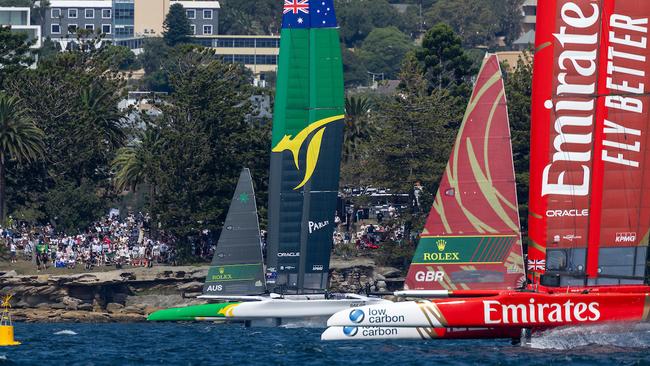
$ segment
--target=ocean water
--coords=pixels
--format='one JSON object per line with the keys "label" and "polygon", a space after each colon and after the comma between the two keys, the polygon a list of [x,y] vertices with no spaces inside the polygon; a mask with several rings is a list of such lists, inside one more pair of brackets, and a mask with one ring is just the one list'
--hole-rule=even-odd
{"label": "ocean water", "polygon": [[583,365],[650,365],[650,326],[638,327],[631,332],[621,332],[606,328],[556,330],[533,338],[532,347],[526,348],[511,345],[509,341],[416,341],[320,342],[321,328],[245,328],[239,325],[200,324],[17,324],[15,326],[16,338],[24,344],[15,348],[0,348],[0,365],[261,365],[446,365],[553,365],[560,364]]}

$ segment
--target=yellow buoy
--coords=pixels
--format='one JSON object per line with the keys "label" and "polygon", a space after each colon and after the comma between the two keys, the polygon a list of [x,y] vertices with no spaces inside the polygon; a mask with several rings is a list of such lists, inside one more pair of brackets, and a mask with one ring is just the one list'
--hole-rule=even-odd
{"label": "yellow buoy", "polygon": [[2,313],[0,317],[0,347],[5,346],[16,346],[22,344],[14,339],[14,328],[12,323],[10,314],[9,310],[11,306],[10,301],[13,295],[6,295],[3,299],[1,306],[2,306]]}

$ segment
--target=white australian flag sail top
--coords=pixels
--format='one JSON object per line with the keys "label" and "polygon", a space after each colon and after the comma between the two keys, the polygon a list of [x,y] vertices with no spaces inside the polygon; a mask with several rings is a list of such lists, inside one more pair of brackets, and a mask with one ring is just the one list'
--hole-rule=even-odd
{"label": "white australian flag sail top", "polygon": [[336,18],[334,8],[333,0],[284,0],[283,21],[283,28],[333,28],[337,26]]}

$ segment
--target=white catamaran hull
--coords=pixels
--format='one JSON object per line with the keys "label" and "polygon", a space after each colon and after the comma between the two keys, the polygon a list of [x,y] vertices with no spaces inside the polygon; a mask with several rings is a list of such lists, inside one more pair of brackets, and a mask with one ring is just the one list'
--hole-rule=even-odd
{"label": "white catamaran hull", "polygon": [[333,299],[318,298],[316,299],[269,298],[258,301],[235,303],[224,308],[225,319],[234,320],[281,319],[293,319],[320,318],[329,317],[338,312],[363,306],[385,303],[391,303],[386,300],[355,295],[353,298]]}
{"label": "white catamaran hull", "polygon": [[377,327],[329,327],[321,336],[321,340],[326,341],[338,341],[361,340],[423,340],[437,338],[432,335],[433,329],[429,328]]}
{"label": "white catamaran hull", "polygon": [[414,327],[410,328],[406,327],[372,327],[336,326],[326,329],[321,336],[321,340],[326,341],[374,340],[422,340],[445,339],[470,339],[493,338],[501,338],[508,339],[515,338],[519,335],[519,331],[497,331],[487,328],[438,328]]}

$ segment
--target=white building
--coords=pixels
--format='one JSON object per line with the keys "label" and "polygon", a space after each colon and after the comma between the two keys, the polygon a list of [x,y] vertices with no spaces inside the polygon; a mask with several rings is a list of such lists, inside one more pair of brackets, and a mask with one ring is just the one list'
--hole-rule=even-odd
{"label": "white building", "polygon": [[522,24],[522,34],[519,39],[515,40],[513,43],[513,47],[520,49],[526,49],[534,45],[535,39],[536,20],[537,10],[537,4],[538,0],[525,0],[522,6],[522,13],[523,17]]}
{"label": "white building", "polygon": [[12,31],[17,32],[25,33],[28,35],[28,39],[35,41],[31,48],[40,48],[42,44],[41,26],[37,25],[31,25],[31,10],[27,7],[0,7],[0,26],[10,26]]}

